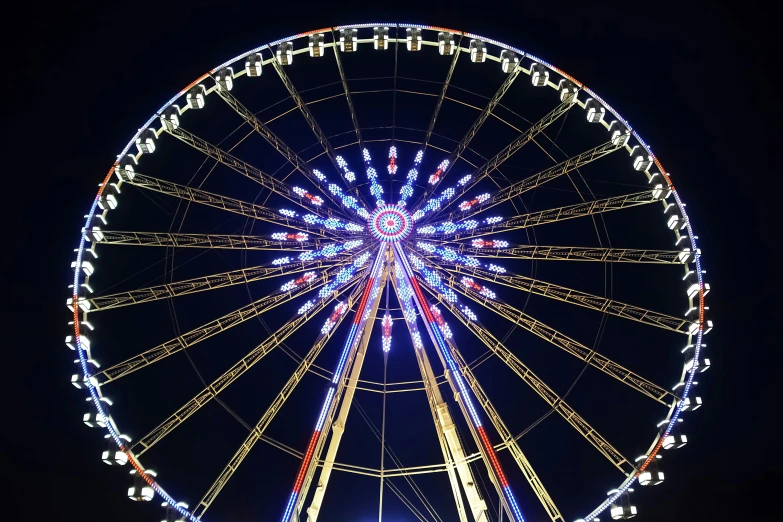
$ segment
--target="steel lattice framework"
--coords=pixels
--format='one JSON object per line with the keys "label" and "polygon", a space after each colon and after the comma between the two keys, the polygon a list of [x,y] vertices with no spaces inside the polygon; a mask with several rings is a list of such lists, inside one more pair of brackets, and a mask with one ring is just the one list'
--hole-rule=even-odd
{"label": "steel lattice framework", "polygon": [[[523,451],[525,432],[515,435],[486,390],[476,367],[491,357],[502,363],[572,429],[620,476],[607,498],[582,516],[589,522],[608,509],[612,519],[631,518],[637,511],[630,499],[633,484],[655,485],[664,478],[658,467],[661,449],[683,446],[687,440],[678,427],[684,411],[698,409],[702,399],[693,395],[694,376],[709,367],[702,340],[713,324],[705,317],[706,284],[691,222],[667,172],[639,135],[600,97],[563,71],[519,49],[469,33],[430,26],[365,24],[315,30],[260,46],[214,68],[183,89],[144,124],[108,171],[88,212],[76,252],[72,290],[66,304],[73,315],[65,344],[79,356],[71,384],[88,394],[87,426],[105,428],[111,447],[102,454],[107,465],[131,465],[134,483],[127,495],[135,501],[161,496],[168,521],[201,521],[259,440],[299,459],[288,498],[277,499],[283,522],[316,521],[326,502],[332,473],[353,473],[379,479],[379,522],[383,516],[383,491],[392,491],[419,520],[440,519],[413,478],[443,473],[448,479],[455,510],[448,519],[481,522],[493,521],[492,495],[496,495],[504,518],[519,522],[533,506],[521,504],[514,490],[529,486],[550,521],[565,521],[541,469],[536,469]],[[295,358],[297,365],[238,448],[192,509],[166,492],[141,457],[152,448],[177,438],[180,427],[233,384],[278,348]],[[293,310],[291,317],[259,339],[240,359],[135,441],[120,432],[108,395],[116,381],[146,369],[246,322],[264,317],[271,310]],[[634,460],[622,453],[565,398],[525,363],[523,354],[481,322],[490,314],[575,360],[661,410],[661,420],[642,456]],[[445,65],[446,76],[436,93],[404,92],[435,98],[426,128],[369,127],[354,99],[369,92],[356,90],[347,54],[362,46],[368,56],[388,51],[395,57],[393,91],[395,117],[398,87],[397,63],[406,52],[428,53]],[[682,373],[673,389],[644,376],[646,368],[631,368],[538,317],[535,308],[502,299],[497,292],[546,298],[567,310],[577,306],[604,322],[609,316],[643,331],[651,328],[684,347]],[[103,368],[92,355],[107,353],[92,331],[133,307],[205,299],[260,285],[266,291],[184,332],[175,324],[176,336]],[[522,274],[518,268],[541,262],[573,273],[586,266],[622,264],[640,270],[657,264],[683,286],[686,314],[679,316]],[[440,451],[437,464],[404,465],[385,443],[387,394],[424,391]],[[635,226],[669,228],[673,249],[593,245],[553,246],[525,240],[521,229],[555,228],[592,220],[609,233],[605,219],[632,210]],[[541,148],[550,130],[579,114],[602,133],[599,144],[524,176],[507,177],[522,148]],[[340,462],[342,437],[358,391],[383,394],[383,421],[380,430],[368,421],[381,444],[380,466],[375,468]],[[266,431],[308,374],[324,379],[324,394],[307,446],[297,448],[268,436]],[[166,280],[117,290],[94,274],[117,265],[103,261],[103,252],[128,256],[164,253]],[[579,169],[599,168],[623,155],[645,190],[611,195],[580,191],[572,176],[590,187]],[[520,130],[499,116],[511,89],[551,88],[559,98],[544,115]],[[173,217],[169,231],[134,231],[132,225],[114,231],[106,225],[121,201],[131,203],[141,194]],[[270,119],[241,103],[236,83],[258,81],[265,65],[277,73],[263,80],[284,88],[290,108]],[[309,90],[299,91],[286,69],[309,59],[334,60],[339,94],[309,101]],[[241,140],[212,143],[182,125],[209,102],[250,131]],[[459,101],[454,82],[461,67],[491,61],[501,65],[483,107]],[[149,156],[177,141],[216,171],[199,182],[185,181],[170,165],[157,170]],[[385,367],[403,329],[411,339],[420,380],[387,383]],[[344,98],[352,130],[334,136],[323,131],[310,107],[330,98]],[[286,133],[271,122],[283,117],[303,118],[319,153],[310,158],[286,143]],[[524,196],[552,186],[569,179],[582,200],[533,210]],[[243,265],[174,278],[175,260],[216,259],[239,250]],[[443,114],[454,100],[476,111],[464,134],[450,138],[437,132]],[[511,141],[485,153],[471,147],[490,119],[509,124],[516,132]],[[384,364],[384,382],[362,380],[362,370],[373,343],[376,320]],[[279,169],[260,168],[240,144],[253,135],[268,147],[264,165],[281,160]],[[528,484],[512,484],[502,463],[508,454]],[[388,166],[377,170],[372,163],[380,142],[389,143]],[[420,511],[391,478],[403,479],[424,506]],[[285,340],[309,336],[306,353],[295,354]],[[367,181],[358,180],[346,157],[361,157]],[[462,349],[469,343],[486,351],[478,360],[467,360]],[[330,345],[340,354],[333,366],[319,364]],[[396,150],[401,145],[421,147],[412,160]],[[245,227],[224,230],[231,219],[245,219]],[[164,247],[159,249],[115,248],[111,245]],[[487,474],[494,492],[480,485]],[[181,230],[189,222],[200,227],[192,232]],[[401,139],[401,130],[420,138]],[[233,183],[245,184],[239,197]]]}

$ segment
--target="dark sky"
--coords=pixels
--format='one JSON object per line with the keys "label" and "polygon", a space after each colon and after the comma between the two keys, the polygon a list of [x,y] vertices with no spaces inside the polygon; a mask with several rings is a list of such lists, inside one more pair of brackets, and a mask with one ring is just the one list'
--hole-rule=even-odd
{"label": "dark sky", "polygon": [[9,23],[5,48],[14,60],[7,69],[5,107],[20,110],[5,122],[6,156],[21,160],[5,170],[11,245],[5,280],[12,284],[8,296],[11,362],[5,368],[12,381],[6,389],[5,470],[13,485],[7,503],[34,519],[115,520],[151,520],[160,513],[137,509],[124,498],[125,476],[118,476],[97,459],[100,445],[81,423],[82,403],[67,382],[71,354],[61,346],[68,318],[63,305],[79,230],[98,181],[137,127],[176,91],[210,67],[263,42],[317,27],[382,20],[442,25],[492,37],[524,49],[560,67],[599,92],[637,128],[672,172],[697,229],[712,292],[708,298],[716,328],[709,338],[713,369],[702,378],[701,391],[707,402],[694,424],[694,440],[667,468],[668,481],[645,502],[639,521],[668,520],[688,521],[759,520],[777,508],[773,483],[779,480],[781,469],[775,433],[781,343],[776,336],[780,291],[773,279],[780,266],[775,190],[780,173],[779,86],[772,73],[780,48],[772,15],[753,1],[724,7],[706,3],[625,2],[601,8],[585,4],[568,7],[560,2],[451,2],[440,9],[420,5],[323,2],[312,8],[292,3],[251,3],[195,0],[187,3],[136,2],[110,7],[90,2],[72,2],[51,8],[26,4]]}

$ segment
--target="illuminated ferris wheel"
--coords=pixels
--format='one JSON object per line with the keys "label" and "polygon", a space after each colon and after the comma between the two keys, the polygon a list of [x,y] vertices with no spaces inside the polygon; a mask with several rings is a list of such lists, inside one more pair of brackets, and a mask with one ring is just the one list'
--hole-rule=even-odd
{"label": "illuminated ferris wheel", "polygon": [[[342,519],[336,488],[352,489],[352,476],[373,481],[379,521],[392,493],[417,520],[493,521],[629,519],[637,514],[635,487],[658,485],[664,478],[662,454],[688,443],[682,418],[703,403],[694,392],[697,375],[709,367],[702,340],[713,324],[705,317],[703,272],[692,226],[668,173],[630,124],[590,89],[562,71],[522,50],[473,34],[430,26],[368,24],[320,29],[263,45],[210,70],[174,96],[141,127],[110,168],[86,217],[76,254],[72,295],[66,302],[74,317],[66,344],[78,356],[71,384],[88,395],[84,423],[106,435],[101,460],[129,473],[129,499],[162,502],[166,520],[209,520],[224,490],[243,490],[239,478],[285,484],[285,489],[252,489],[281,522],[328,520],[327,509]],[[403,429],[434,440],[425,462],[401,461],[386,415],[387,397],[421,395],[429,413]],[[572,483],[547,464],[542,444],[525,444],[551,423],[579,436],[573,450],[586,452],[593,480]],[[379,448],[372,466],[349,462],[359,446],[341,444],[362,392],[383,398],[380,424],[359,410]],[[204,451],[224,461],[200,491],[189,490],[167,459],[181,455],[188,470]],[[209,412],[236,417],[245,439],[212,448],[222,429],[211,423],[198,426],[199,452],[193,451],[194,425]],[[553,487],[564,481],[570,490],[602,491],[582,512],[562,514]],[[244,464],[258,446],[284,456],[291,468]],[[397,353],[408,352],[415,378],[389,380]],[[435,507],[422,483],[434,476],[451,511]],[[272,395],[230,394],[242,382],[276,388]],[[522,430],[515,424],[518,414],[543,407],[546,414]],[[252,420],[229,405],[249,399],[259,409]],[[294,435],[300,417],[308,417],[310,433]],[[622,448],[605,433],[629,435]],[[546,382],[550,376],[571,383],[565,387]]]}

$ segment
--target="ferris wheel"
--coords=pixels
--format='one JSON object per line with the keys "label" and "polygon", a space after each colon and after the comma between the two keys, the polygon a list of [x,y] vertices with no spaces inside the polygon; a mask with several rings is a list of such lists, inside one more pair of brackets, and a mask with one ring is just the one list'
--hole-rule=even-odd
{"label": "ferris wheel", "polygon": [[[693,387],[710,364],[702,337],[710,331],[698,239],[669,174],[632,126],[588,87],[543,60],[506,44],[458,30],[405,24],[364,24],[320,29],[265,44],[217,66],[180,91],[141,126],[106,174],[81,229],[68,308],[73,313],[66,344],[77,356],[71,384],[88,395],[84,423],[104,434],[101,460],[129,474],[129,499],[163,503],[165,520],[210,520],[223,492],[248,490],[281,521],[347,520],[337,488],[354,488],[352,480],[372,481],[374,513],[381,521],[392,497],[414,520],[490,521],[630,519],[637,514],[636,502],[656,493],[633,490],[662,483],[666,457],[688,442],[683,418],[703,404]],[[537,434],[548,428],[567,430],[569,462],[590,467],[587,480],[570,481],[543,455],[556,444]],[[387,400],[415,395],[428,412],[401,428],[387,418]],[[409,460],[391,434],[396,428],[433,441],[422,462]],[[602,491],[581,512],[561,512],[563,481],[569,490]],[[242,436],[216,444],[227,428],[197,420],[208,415],[230,418]],[[261,447],[285,464],[248,467],[247,460]],[[358,443],[343,443],[355,418],[372,428]],[[350,462],[367,438],[379,448],[363,466]],[[363,393],[380,399],[379,423],[358,404]],[[224,464],[213,471],[200,464],[205,453]],[[428,492],[448,501],[450,512],[428,500]],[[389,380],[399,365],[409,378]],[[195,475],[210,479],[197,490]]]}

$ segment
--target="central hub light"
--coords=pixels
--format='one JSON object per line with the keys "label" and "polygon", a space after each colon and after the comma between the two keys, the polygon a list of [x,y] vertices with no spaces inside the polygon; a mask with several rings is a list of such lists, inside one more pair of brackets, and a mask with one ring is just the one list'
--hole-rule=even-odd
{"label": "central hub light", "polygon": [[370,231],[374,237],[382,241],[391,242],[402,241],[410,235],[413,227],[413,221],[411,215],[402,207],[395,205],[385,205],[375,209],[370,216],[368,222]]}

